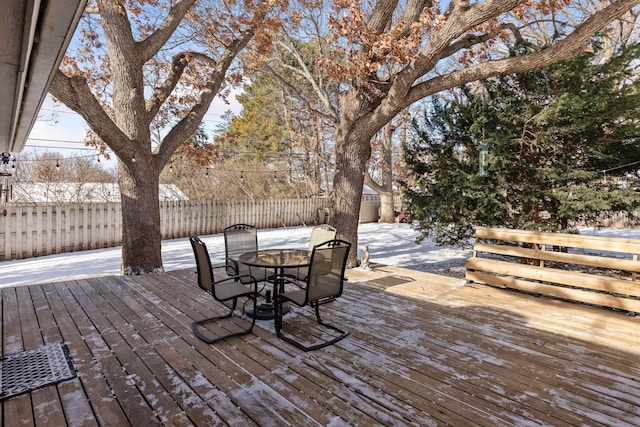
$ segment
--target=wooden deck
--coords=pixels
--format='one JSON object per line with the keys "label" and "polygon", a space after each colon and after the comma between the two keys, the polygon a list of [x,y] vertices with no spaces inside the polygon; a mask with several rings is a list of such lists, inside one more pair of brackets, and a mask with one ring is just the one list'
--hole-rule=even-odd
{"label": "wooden deck", "polygon": [[[307,354],[275,338],[271,321],[259,321],[253,334],[210,346],[196,340],[190,329],[191,320],[215,314],[215,304],[197,288],[193,270],[138,277],[98,277],[52,284],[2,289],[2,355],[58,341],[66,342],[79,377],[3,401],[0,425],[33,425],[176,426],[187,425],[278,426],[465,425],[581,425],[640,426],[640,319],[617,312],[478,286],[463,285],[462,280],[384,266],[368,271],[351,270],[344,296],[326,307],[325,319],[349,328],[351,335],[336,345]],[[287,325],[305,323],[306,309],[287,314]]]}

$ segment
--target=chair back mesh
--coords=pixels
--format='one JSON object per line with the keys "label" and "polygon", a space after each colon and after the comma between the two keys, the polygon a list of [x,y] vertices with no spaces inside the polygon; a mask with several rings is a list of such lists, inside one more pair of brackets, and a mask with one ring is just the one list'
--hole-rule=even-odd
{"label": "chair back mesh", "polygon": [[190,240],[194,253],[197,269],[198,283],[199,287],[213,294],[213,285],[214,279],[212,271],[210,258],[205,244],[197,236],[191,236]]}
{"label": "chair back mesh", "polygon": [[345,241],[334,239],[315,246],[311,256],[307,288],[307,301],[311,302],[338,297],[342,294],[345,268],[351,244]]}
{"label": "chair back mesh", "polygon": [[235,260],[244,253],[258,250],[257,234],[257,230],[255,226],[244,224],[236,224],[228,227],[224,230],[225,246],[225,251],[226,257]]}
{"label": "chair back mesh", "polygon": [[315,246],[330,240],[334,240],[336,235],[336,229],[328,225],[324,224],[315,227],[312,229],[309,244],[309,250],[312,251]]}

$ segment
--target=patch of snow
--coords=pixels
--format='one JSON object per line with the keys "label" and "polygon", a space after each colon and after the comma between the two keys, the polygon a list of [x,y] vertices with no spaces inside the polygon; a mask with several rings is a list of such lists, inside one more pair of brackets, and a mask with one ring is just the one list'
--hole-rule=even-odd
{"label": "patch of snow", "polygon": [[[378,264],[391,265],[421,271],[457,277],[464,277],[465,261],[473,254],[470,248],[441,247],[426,239],[419,244],[415,242],[419,233],[408,224],[391,224],[365,223],[358,226],[359,249],[369,245],[370,261],[373,268]],[[0,288],[5,287],[69,280],[78,278],[120,274],[121,247],[109,248],[52,255],[42,257],[0,262]],[[260,248],[307,248],[311,227],[299,227],[258,230],[258,242]],[[195,268],[194,256],[187,237],[162,241],[163,266],[165,271]],[[583,227],[578,229],[581,234],[640,239],[640,229],[618,229]],[[213,264],[221,264],[224,260],[224,236],[220,233],[201,237],[207,246]],[[358,260],[362,255],[362,251],[358,250]]]}

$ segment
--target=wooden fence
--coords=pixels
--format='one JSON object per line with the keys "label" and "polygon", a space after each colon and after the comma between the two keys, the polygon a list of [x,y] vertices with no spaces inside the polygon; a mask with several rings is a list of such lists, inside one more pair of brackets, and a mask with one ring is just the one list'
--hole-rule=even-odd
{"label": "wooden fence", "polygon": [[[117,246],[120,245],[122,232],[121,207],[120,203],[80,203],[58,206],[49,205],[39,206],[7,206],[7,216],[0,216],[0,261],[33,257],[68,252]],[[180,238],[195,234],[204,235],[220,233],[226,226],[236,223],[248,223],[260,228],[271,228],[314,224],[318,217],[318,210],[325,208],[328,200],[320,198],[303,199],[225,200],[175,201],[161,203],[161,230],[163,239]]]}

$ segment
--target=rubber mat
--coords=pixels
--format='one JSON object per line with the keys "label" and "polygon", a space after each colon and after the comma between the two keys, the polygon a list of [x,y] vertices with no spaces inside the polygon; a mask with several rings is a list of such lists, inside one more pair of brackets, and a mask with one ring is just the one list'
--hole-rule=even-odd
{"label": "rubber mat", "polygon": [[75,377],[76,373],[64,343],[54,343],[21,352],[8,355],[0,359],[0,401],[50,385],[58,383]]}

